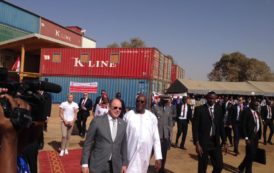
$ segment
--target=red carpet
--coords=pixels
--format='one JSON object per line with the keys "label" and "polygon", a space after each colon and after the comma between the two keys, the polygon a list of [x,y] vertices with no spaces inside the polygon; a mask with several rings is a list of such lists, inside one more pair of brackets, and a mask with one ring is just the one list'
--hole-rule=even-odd
{"label": "red carpet", "polygon": [[82,154],[82,150],[81,149],[78,149],[74,150],[69,150],[69,154],[62,157],[60,157],[58,152],[54,151],[43,151],[39,152],[39,167],[40,173],[80,173],[81,171],[81,167],[80,162]]}

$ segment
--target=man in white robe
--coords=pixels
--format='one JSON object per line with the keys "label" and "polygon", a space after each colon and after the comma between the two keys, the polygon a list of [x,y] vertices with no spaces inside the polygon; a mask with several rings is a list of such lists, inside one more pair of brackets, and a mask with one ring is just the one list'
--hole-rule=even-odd
{"label": "man in white robe", "polygon": [[162,160],[161,146],[158,129],[156,116],[151,112],[145,109],[146,105],[146,97],[143,95],[139,95],[136,99],[136,110],[131,110],[125,114],[124,119],[127,123],[127,141],[128,153],[127,151],[129,163],[127,173],[147,173],[148,168],[151,155],[152,151],[154,148],[155,164],[155,168],[158,172],[161,167],[161,158]]}

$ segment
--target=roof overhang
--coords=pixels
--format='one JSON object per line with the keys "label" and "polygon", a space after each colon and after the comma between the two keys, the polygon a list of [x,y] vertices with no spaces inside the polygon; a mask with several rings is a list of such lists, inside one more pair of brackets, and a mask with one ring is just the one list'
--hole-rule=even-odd
{"label": "roof overhang", "polygon": [[29,51],[44,48],[67,48],[65,47],[74,48],[80,48],[80,47],[69,43],[52,38],[40,34],[34,33],[33,34],[29,34],[24,36],[13,39],[8,40],[6,41],[0,42],[0,49],[10,49],[16,51],[20,51],[22,46],[23,44],[25,49],[25,50]]}

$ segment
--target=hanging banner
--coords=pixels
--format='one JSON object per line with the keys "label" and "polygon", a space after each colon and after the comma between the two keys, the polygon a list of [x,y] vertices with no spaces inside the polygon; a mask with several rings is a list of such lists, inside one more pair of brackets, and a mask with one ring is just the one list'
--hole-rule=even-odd
{"label": "hanging banner", "polygon": [[76,82],[72,82],[71,80],[70,84],[70,88],[69,89],[71,93],[75,92],[86,93],[84,92],[89,93],[97,93],[98,85],[98,83],[96,82],[84,83]]}
{"label": "hanging banner", "polygon": [[19,72],[20,70],[20,58],[19,56],[13,65],[10,70],[13,71]]}

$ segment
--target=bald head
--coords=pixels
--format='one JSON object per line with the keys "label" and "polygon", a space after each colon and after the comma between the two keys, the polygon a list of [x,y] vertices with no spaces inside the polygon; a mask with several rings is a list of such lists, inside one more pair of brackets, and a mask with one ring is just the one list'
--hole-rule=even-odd
{"label": "bald head", "polygon": [[109,114],[110,114],[112,118],[118,118],[120,116],[122,108],[122,104],[120,100],[115,98],[111,100],[110,105]]}

